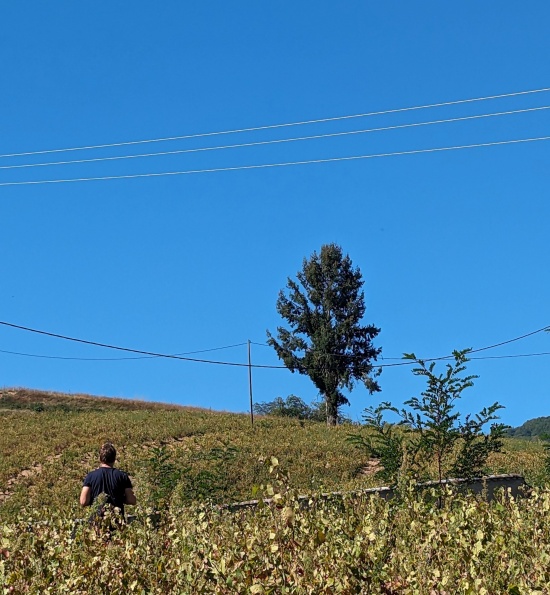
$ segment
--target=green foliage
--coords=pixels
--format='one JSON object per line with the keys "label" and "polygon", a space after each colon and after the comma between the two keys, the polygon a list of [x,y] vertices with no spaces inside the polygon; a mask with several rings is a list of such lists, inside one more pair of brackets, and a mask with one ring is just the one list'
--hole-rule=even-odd
{"label": "green foliage", "polygon": [[449,471],[450,475],[470,479],[486,472],[487,461],[491,453],[502,451],[503,441],[506,425],[498,423],[491,423],[488,435],[483,432],[483,426],[497,419],[496,411],[502,408],[497,402],[489,407],[485,408],[473,418],[469,415],[465,417],[465,421],[459,425],[459,449],[454,462]]}
{"label": "green foliage", "polygon": [[[313,401],[310,406],[311,409],[310,420],[318,422],[322,422],[326,423],[327,419],[327,405],[326,401]],[[341,408],[338,408],[336,415],[336,425],[347,424],[353,423],[350,417],[344,413]]]}
{"label": "green foliage", "polygon": [[272,503],[234,513],[204,504],[167,510],[164,521],[155,527],[144,514],[137,521],[106,536],[86,523],[76,527],[63,513],[50,514],[39,523],[27,518],[0,524],[0,583],[3,593],[107,593],[111,595],[185,593],[230,595],[235,593],[317,595],[385,594],[389,595],[444,594],[480,595],[525,593],[541,595],[550,591],[550,491],[535,489],[529,500],[517,500],[504,495],[490,503],[448,491],[441,507],[434,506],[410,490],[401,501],[385,501],[376,497],[346,497],[335,500],[313,496],[303,507],[275,458],[268,457],[264,464],[271,466],[271,477],[263,490]]}
{"label": "green foliage", "polygon": [[539,437],[543,447],[545,455],[544,460],[544,471],[546,478],[550,478],[550,434],[543,434],[539,436]]}
{"label": "green foliage", "polygon": [[[308,405],[299,397],[293,395],[289,395],[286,400],[281,397],[277,397],[273,401],[254,404],[254,412],[260,415],[272,415],[280,417],[287,417],[326,423],[327,416],[326,411],[326,404],[324,401],[318,402],[314,402]],[[338,411],[337,416],[337,424],[352,422],[349,417]]]}
{"label": "green foliage", "polygon": [[289,278],[287,282],[288,295],[281,289],[276,306],[278,312],[291,328],[277,327],[277,339],[268,331],[268,343],[273,346],[278,356],[292,372],[308,375],[321,394],[326,404],[327,421],[328,425],[336,425],[339,406],[349,403],[341,389],[352,390],[356,382],[361,382],[372,392],[380,390],[375,378],[381,370],[374,370],[373,363],[382,350],[373,346],[372,342],[381,330],[372,325],[361,326],[365,310],[362,275],[358,268],[353,268],[349,255],[344,256],[341,247],[335,244],[323,245],[319,255],[315,251],[309,259],[304,259],[302,269],[296,274],[297,282]]}
{"label": "green foliage", "polygon": [[[495,413],[503,407],[497,403],[485,408],[473,417],[469,414],[461,421],[460,414],[455,407],[464,390],[472,386],[476,376],[471,375],[461,376],[466,369],[468,350],[453,351],[454,363],[446,365],[446,373],[435,374],[435,361],[428,365],[413,354],[405,354],[405,358],[414,361],[418,366],[412,370],[414,375],[424,377],[428,387],[418,396],[405,401],[405,407],[400,410],[385,402],[376,409],[368,408],[364,417],[367,426],[374,434],[364,445],[371,451],[383,453],[385,465],[384,478],[395,481],[405,458],[409,470],[415,479],[429,478],[430,465],[434,464],[438,481],[451,476],[469,478],[485,474],[490,453],[501,452],[505,428],[504,424],[492,423],[488,435],[483,432],[483,427],[499,418]],[[407,434],[406,440],[397,431],[395,427],[383,422],[383,414],[386,410],[400,417],[399,424]]]}
{"label": "green foliage", "polygon": [[223,443],[222,446],[216,446],[205,452],[198,453],[190,459],[190,463],[181,476],[177,489],[177,501],[182,504],[188,504],[194,501],[208,501],[221,503],[231,492],[232,477],[230,470],[237,457],[239,452],[237,448],[228,443]]}
{"label": "green foliage", "polygon": [[383,421],[383,413],[390,408],[389,403],[384,403],[375,408],[366,408],[363,418],[370,432],[367,436],[363,433],[355,433],[347,435],[349,442],[370,456],[379,459],[381,467],[376,473],[376,477],[384,481],[394,482],[402,466],[405,451],[404,440],[404,434],[398,426]]}
{"label": "green foliage", "polygon": [[305,403],[301,398],[294,395],[289,395],[285,400],[281,397],[276,397],[273,401],[267,402],[263,402],[254,404],[254,412],[260,415],[273,415],[281,417],[291,417],[301,419],[311,419],[312,412],[312,408]]}
{"label": "green foliage", "polygon": [[169,453],[164,445],[160,446],[153,446],[149,452],[149,456],[145,462],[145,466],[148,482],[152,488],[150,494],[150,504],[153,509],[158,510],[167,509],[173,492],[181,478],[184,471],[177,468],[172,461]]}

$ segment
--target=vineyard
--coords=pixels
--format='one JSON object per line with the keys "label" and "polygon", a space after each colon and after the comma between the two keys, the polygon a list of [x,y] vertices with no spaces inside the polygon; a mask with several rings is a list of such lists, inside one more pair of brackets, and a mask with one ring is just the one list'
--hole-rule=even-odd
{"label": "vineyard", "polygon": [[[426,493],[420,495],[404,482],[394,500],[352,495],[337,499],[323,498],[321,492],[358,490],[378,485],[376,463],[350,443],[346,425],[330,429],[319,423],[277,418],[258,418],[252,428],[248,416],[138,402],[5,390],[0,393],[0,585],[5,593],[272,593],[491,594],[550,593],[550,492],[546,490],[545,452],[540,442],[506,439],[503,452],[490,455],[489,473],[521,473],[534,488],[529,498],[513,499],[504,494],[491,503],[468,495]],[[112,533],[89,524],[77,501],[83,476],[97,465],[97,449],[104,440],[112,440],[118,451],[117,466],[130,472],[138,500],[133,523]],[[273,504],[232,512],[219,505],[253,498],[270,499]],[[297,497],[304,494],[311,495],[307,507]]]}

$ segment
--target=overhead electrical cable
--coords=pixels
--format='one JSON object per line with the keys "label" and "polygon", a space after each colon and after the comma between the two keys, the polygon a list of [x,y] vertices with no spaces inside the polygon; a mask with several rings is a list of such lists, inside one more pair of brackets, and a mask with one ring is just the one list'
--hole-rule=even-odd
{"label": "overhead electrical cable", "polygon": [[[155,355],[134,356],[110,358],[92,358],[63,356],[54,356],[39,354],[33,354],[9,351],[0,349],[0,353],[30,357],[52,359],[86,361],[123,361],[132,360],[157,359],[160,357]],[[186,352],[172,354],[178,356],[196,354],[228,349],[230,348],[246,346],[246,342],[226,346],[206,349]]]}
{"label": "overhead electrical cable", "polygon": [[0,158],[5,158],[53,153],[87,150],[161,142],[241,133],[321,123],[337,121],[420,110],[477,102],[541,93],[550,91],[550,87],[523,91],[443,102],[407,107],[339,116],[260,126],[193,134],[175,136],[141,140],[63,148],[2,154]]}
{"label": "overhead electrical cable", "polygon": [[60,360],[83,361],[118,361],[131,360],[154,359],[158,359],[158,356],[133,356],[113,358],[88,358],[80,357],[60,356],[56,356],[41,354],[35,354],[11,351],[7,350],[0,350],[0,353],[12,355],[36,358],[45,359]]}
{"label": "overhead electrical cable", "polygon": [[[494,344],[474,349],[470,349],[466,355],[467,358],[472,360],[485,359],[493,359],[517,357],[530,357],[536,355],[545,355],[547,353],[519,355],[521,356],[513,355],[497,356],[475,357],[470,357],[470,354],[477,353],[510,344],[524,339],[540,333],[550,331],[550,326],[545,326],[523,335]],[[425,362],[429,362],[452,359],[454,355],[449,355],[433,358],[417,358]],[[398,359],[396,358],[384,358],[387,359]]]}
{"label": "overhead electrical cable", "polygon": [[[92,341],[71,337],[59,334],[31,328],[3,321],[0,321],[0,325],[55,338],[115,350],[162,358],[213,364],[240,367],[249,367],[249,364],[243,363],[220,361],[193,358],[172,354],[166,354],[149,351],[140,350]],[[252,366],[256,368],[274,368],[276,369],[285,368],[285,366],[262,365],[257,364]]]}
{"label": "overhead electrical cable", "polygon": [[213,168],[165,172],[88,177],[26,181],[0,182],[0,186],[9,186],[32,185],[108,180],[129,179],[210,173],[219,172],[248,170],[314,164],[349,161],[387,157],[439,152],[504,145],[526,143],[550,140],[550,136],[519,139],[443,147],[373,154],[327,158],[287,162]]}
{"label": "overhead electrical cable", "polygon": [[550,352],[538,352],[540,353],[520,354],[514,354],[495,356],[475,356],[468,359],[475,360],[501,359],[518,358],[532,357],[541,356],[545,356],[550,355]]}
{"label": "overhead electrical cable", "polygon": [[537,111],[550,109],[550,105],[538,107],[460,117],[412,123],[357,130],[330,133],[270,140],[205,147],[137,154],[79,159],[73,160],[7,165],[0,165],[1,170],[41,167],[101,162],[154,157],[201,152],[259,146],[329,138],[408,128],[457,122]]}
{"label": "overhead electrical cable", "polygon": [[[76,338],[23,326],[0,320],[0,325],[33,333],[70,341],[105,348],[155,357],[222,365],[270,369],[287,369],[286,365],[282,366],[218,361],[190,358],[174,354],[165,354],[148,351],[139,350]],[[529,333],[498,343],[472,350],[468,353],[476,353],[498,347],[518,341],[542,332],[550,330],[550,326],[546,326]],[[538,355],[548,355],[545,353],[534,354],[499,356],[486,356],[476,357],[470,359],[495,359],[507,357],[532,357]],[[414,364],[415,360],[407,360],[389,364],[372,365],[376,368],[395,367]],[[45,357],[49,359],[81,359],[79,358],[67,358],[59,356],[41,356],[0,350],[0,352],[16,355],[25,355],[31,357]],[[448,355],[435,358],[418,358],[425,362],[444,360],[454,356]],[[248,343],[241,343],[229,347],[246,345]],[[226,348],[225,347],[211,349],[213,350]],[[255,342],[250,344],[263,345]]]}
{"label": "overhead electrical cable", "polygon": [[498,347],[518,341],[542,332],[546,332],[550,331],[550,326],[546,326],[531,332],[512,339],[511,339],[498,343],[484,347],[475,349],[469,352],[472,353],[476,353]]}
{"label": "overhead electrical cable", "polygon": [[[470,358],[468,354],[477,353],[513,343],[543,332],[550,332],[550,326],[547,325],[538,329],[522,335],[494,344],[474,349],[470,349],[467,354],[468,359],[483,359],[485,358],[474,357]],[[444,356],[429,358],[417,358],[421,361],[428,362],[450,359],[453,358],[453,354]],[[381,356],[381,360],[394,360],[404,362],[405,366],[407,364],[415,363],[402,357],[400,358],[385,357]],[[327,355],[339,357],[353,358],[354,356],[350,354],[329,353]],[[509,355],[505,356],[491,356],[491,359],[501,358],[518,357],[515,355]],[[251,344],[266,347],[272,347],[265,343],[253,342],[251,340]],[[546,353],[542,353],[538,354],[533,354],[521,355],[520,357],[528,357],[534,355],[546,355]],[[364,357],[360,355],[356,357]]]}
{"label": "overhead electrical cable", "polygon": [[[160,356],[145,356],[109,358],[91,358],[63,356],[55,356],[40,354],[34,354],[4,350],[0,349],[0,353],[11,355],[36,358],[59,360],[82,361],[96,361],[100,362],[109,361],[120,361],[150,359],[158,359]],[[475,356],[467,359],[472,360],[506,359],[513,358],[525,358],[543,356],[550,356],[550,352],[537,352],[539,353],[517,354],[513,354],[494,356]],[[401,359],[402,363],[396,365],[411,365],[415,362],[403,362],[401,358],[385,358],[388,359]],[[453,356],[445,356],[442,358],[435,358],[422,361],[434,361],[434,359],[447,359]],[[384,364],[381,366],[372,366],[375,367],[388,367]],[[393,364],[387,365],[392,366]]]}

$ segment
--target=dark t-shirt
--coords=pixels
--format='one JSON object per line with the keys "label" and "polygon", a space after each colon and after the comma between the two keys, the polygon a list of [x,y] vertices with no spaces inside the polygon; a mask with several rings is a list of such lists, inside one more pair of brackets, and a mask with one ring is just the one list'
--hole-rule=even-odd
{"label": "dark t-shirt", "polygon": [[91,505],[99,495],[103,493],[108,496],[107,502],[121,509],[122,514],[124,514],[124,505],[125,489],[133,487],[131,482],[127,474],[119,469],[108,467],[99,467],[99,468],[87,474],[83,483],[83,487],[89,487],[91,492]]}

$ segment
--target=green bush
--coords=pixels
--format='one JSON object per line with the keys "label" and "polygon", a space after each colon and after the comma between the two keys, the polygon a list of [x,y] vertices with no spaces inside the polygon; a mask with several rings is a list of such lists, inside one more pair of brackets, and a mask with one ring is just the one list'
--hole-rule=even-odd
{"label": "green bush", "polygon": [[[368,408],[363,417],[370,433],[367,437],[356,433],[349,436],[350,442],[379,458],[383,469],[377,473],[379,477],[396,483],[400,469],[409,474],[416,480],[429,479],[431,470],[435,467],[436,477],[440,482],[445,478],[456,477],[471,479],[487,472],[487,464],[490,454],[501,452],[506,425],[493,422],[499,417],[495,413],[503,407],[497,403],[483,409],[476,416],[466,415],[463,420],[455,407],[464,390],[472,386],[476,376],[461,374],[466,370],[467,354],[469,350],[453,351],[454,363],[446,365],[446,373],[435,374],[435,361],[428,365],[413,354],[405,354],[405,358],[418,364],[412,371],[414,375],[424,377],[428,385],[420,396],[405,401],[405,407],[400,410],[386,402],[375,408]],[[400,418],[398,426],[385,423],[382,416],[386,412],[391,412]],[[484,432],[484,426],[491,424],[488,434]]]}

